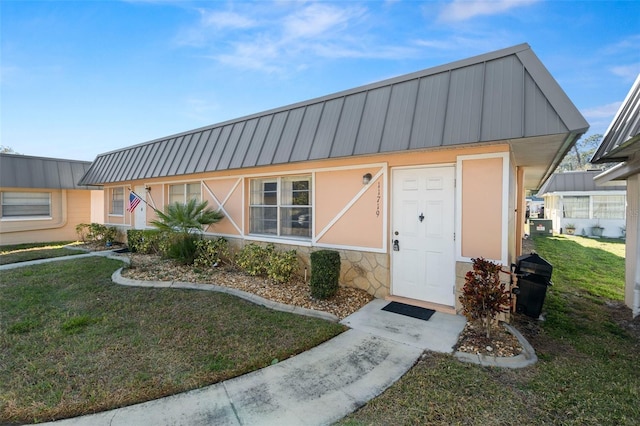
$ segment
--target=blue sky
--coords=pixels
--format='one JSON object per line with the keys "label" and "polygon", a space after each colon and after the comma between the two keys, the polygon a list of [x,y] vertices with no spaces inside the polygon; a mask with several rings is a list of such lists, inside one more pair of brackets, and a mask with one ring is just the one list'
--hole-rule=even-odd
{"label": "blue sky", "polygon": [[0,4],[1,33],[0,116],[0,143],[26,155],[92,160],[100,153],[397,76],[525,42],[532,48],[592,126],[588,134],[604,132],[640,70],[640,1],[540,1],[536,0],[450,1],[232,1],[140,0],[118,1],[54,1],[2,0]]}

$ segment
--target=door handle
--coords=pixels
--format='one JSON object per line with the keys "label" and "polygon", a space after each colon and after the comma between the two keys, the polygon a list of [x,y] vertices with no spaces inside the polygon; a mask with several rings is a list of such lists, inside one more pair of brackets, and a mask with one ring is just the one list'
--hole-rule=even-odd
{"label": "door handle", "polygon": [[393,241],[393,251],[397,251],[401,250],[399,248],[399,242],[397,239]]}

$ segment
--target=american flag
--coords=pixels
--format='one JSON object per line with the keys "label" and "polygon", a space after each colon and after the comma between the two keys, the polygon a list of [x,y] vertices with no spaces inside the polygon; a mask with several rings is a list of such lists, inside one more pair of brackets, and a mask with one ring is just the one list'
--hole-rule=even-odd
{"label": "american flag", "polygon": [[130,192],[129,203],[127,210],[132,213],[138,205],[142,200],[138,195],[133,192]]}

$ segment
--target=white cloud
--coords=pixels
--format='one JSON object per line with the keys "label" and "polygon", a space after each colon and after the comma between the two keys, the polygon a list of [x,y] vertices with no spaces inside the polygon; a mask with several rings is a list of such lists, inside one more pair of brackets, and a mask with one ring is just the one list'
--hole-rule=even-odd
{"label": "white cloud", "polygon": [[635,80],[640,72],[640,62],[628,65],[614,66],[609,70],[615,75],[621,77],[626,81],[635,81]]}
{"label": "white cloud", "polygon": [[247,16],[233,12],[225,11],[209,11],[200,9],[202,25],[206,27],[212,26],[218,29],[247,29],[256,26],[256,21],[253,19]]}
{"label": "white cloud", "polygon": [[540,0],[454,0],[445,6],[440,13],[439,18],[444,21],[462,21],[470,19],[477,16],[486,15],[495,15],[503,13],[513,8],[527,6]]}
{"label": "white cloud", "polygon": [[284,18],[283,22],[284,28],[284,34],[286,38],[308,38],[322,36],[334,31],[338,31],[347,27],[350,21],[359,17],[364,13],[363,9],[357,8],[349,8],[345,9],[325,4],[312,4],[299,11]]}
{"label": "white cloud", "polygon": [[597,119],[607,118],[612,119],[615,114],[616,114],[622,103],[621,101],[611,103],[590,108],[583,110],[582,113],[587,119],[592,119],[599,120]]}
{"label": "white cloud", "polygon": [[[260,70],[268,73],[279,72],[287,72],[308,67],[310,62],[320,58],[405,58],[415,54],[416,47],[389,45],[381,45],[372,40],[369,30],[371,23],[367,8],[350,4],[306,2],[284,2],[276,3],[277,7],[255,9],[247,8],[232,12],[201,12],[203,18],[198,27],[182,40],[189,40],[183,43],[199,47],[208,47],[212,53],[206,55],[226,65],[242,69]],[[238,28],[243,31],[232,32]]]}

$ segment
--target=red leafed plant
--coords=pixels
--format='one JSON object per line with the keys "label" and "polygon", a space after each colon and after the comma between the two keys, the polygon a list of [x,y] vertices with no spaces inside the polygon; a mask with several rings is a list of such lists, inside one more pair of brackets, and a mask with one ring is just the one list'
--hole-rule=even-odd
{"label": "red leafed plant", "polygon": [[480,322],[485,329],[487,338],[491,338],[491,332],[492,324],[497,315],[504,312],[508,312],[511,298],[509,290],[506,289],[506,285],[500,279],[500,272],[502,272],[502,265],[496,264],[481,257],[472,259],[473,263],[473,270],[469,271],[465,276],[465,283],[462,290],[462,294],[459,298],[463,308],[463,313],[469,321]]}

